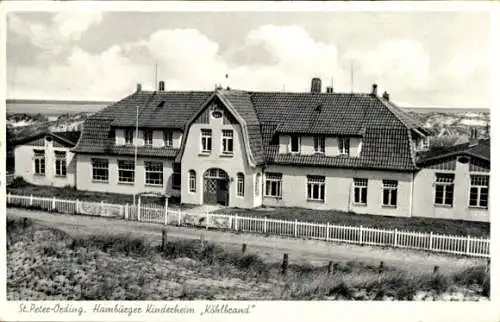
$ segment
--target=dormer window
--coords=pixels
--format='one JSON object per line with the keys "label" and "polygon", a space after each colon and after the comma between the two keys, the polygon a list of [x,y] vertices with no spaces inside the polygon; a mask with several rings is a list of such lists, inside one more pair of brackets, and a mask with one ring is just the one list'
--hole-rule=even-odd
{"label": "dormer window", "polygon": [[167,147],[171,147],[173,144],[173,140],[172,131],[168,130],[166,130],[163,132],[164,140],[164,145]]}
{"label": "dormer window", "polygon": [[125,129],[124,135],[125,137],[125,144],[128,145],[132,145],[133,143],[133,136],[134,134],[132,129]]}
{"label": "dormer window", "polygon": [[321,136],[315,136],[314,139],[314,152],[317,153],[324,153],[325,151],[325,137]]}
{"label": "dormer window", "polygon": [[349,138],[342,137],[338,139],[339,147],[339,153],[343,155],[349,155],[350,146],[350,142]]}
{"label": "dormer window", "polygon": [[153,143],[153,131],[149,130],[145,130],[144,133],[144,144],[148,146],[151,146]]}
{"label": "dormer window", "polygon": [[290,152],[293,153],[299,153],[300,151],[300,137],[296,135],[292,135],[291,138],[291,147]]}

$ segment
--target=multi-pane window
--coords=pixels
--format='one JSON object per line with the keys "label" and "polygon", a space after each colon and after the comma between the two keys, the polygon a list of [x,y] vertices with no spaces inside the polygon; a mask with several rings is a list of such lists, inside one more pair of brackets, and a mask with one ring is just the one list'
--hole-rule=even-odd
{"label": "multi-pane window", "polygon": [[153,131],[151,130],[144,130],[143,135],[144,133],[144,144],[150,146],[153,144]]}
{"label": "multi-pane window", "polygon": [[162,162],[152,161],[145,161],[145,183],[148,185],[163,185],[163,164]]}
{"label": "multi-pane window", "polygon": [[350,142],[349,138],[341,137],[339,139],[338,137],[339,153],[342,154],[349,155],[350,146]]}
{"label": "multi-pane window", "polygon": [[34,150],[34,162],[35,174],[40,175],[45,175],[45,151],[43,150]]}
{"label": "multi-pane window", "polygon": [[233,153],[233,130],[222,130],[222,152],[225,153],[229,154]]}
{"label": "multi-pane window", "polygon": [[398,181],[396,180],[383,180],[383,197],[382,204],[385,206],[396,207],[397,205],[397,197]]}
{"label": "multi-pane window", "polygon": [[238,173],[237,176],[237,195],[240,196],[244,196],[244,185],[245,187],[244,178],[244,174],[242,173]]}
{"label": "multi-pane window", "polygon": [[173,136],[172,131],[168,130],[165,130],[163,133],[164,144],[166,147],[170,147],[173,146]]}
{"label": "multi-pane window", "polygon": [[266,196],[275,197],[281,197],[282,195],[281,189],[282,183],[282,174],[280,173],[266,173],[265,176],[265,194]]}
{"label": "multi-pane window", "polygon": [[92,177],[93,181],[103,182],[107,182],[109,179],[109,163],[108,159],[93,158],[91,161],[92,165]]}
{"label": "multi-pane window", "polygon": [[181,167],[180,163],[174,163],[173,165],[172,184],[172,189],[179,190],[181,186]]}
{"label": "multi-pane window", "polygon": [[204,152],[210,152],[212,149],[212,130],[210,129],[202,129],[201,132],[201,151]]}
{"label": "multi-pane window", "polygon": [[354,202],[355,204],[366,205],[367,203],[367,197],[368,179],[364,178],[354,178]]}
{"label": "multi-pane window", "polygon": [[260,195],[261,175],[262,174],[258,173],[256,174],[255,187],[255,195],[258,196]]}
{"label": "multi-pane window", "polygon": [[314,152],[317,153],[324,153],[325,151],[325,137],[321,136],[315,136],[314,139]]}
{"label": "multi-pane window", "polygon": [[124,132],[125,140],[125,144],[130,145],[132,145],[134,140],[134,131],[131,129],[125,129],[125,134]]}
{"label": "multi-pane window", "polygon": [[471,175],[470,177],[471,183],[469,201],[469,206],[472,207],[488,208],[489,186],[489,176],[485,175]]}
{"label": "multi-pane window", "polygon": [[296,135],[292,135],[291,138],[291,150],[289,150],[293,153],[299,153],[300,151],[300,137]]}
{"label": "multi-pane window", "polygon": [[446,205],[451,206],[453,205],[454,191],[454,179],[455,175],[451,173],[436,173],[435,190],[434,205]]}
{"label": "multi-pane window", "polygon": [[324,203],[325,197],[325,177],[323,176],[316,176],[308,175],[307,178],[307,196],[308,200],[319,201],[323,201]]}
{"label": "multi-pane window", "polygon": [[192,192],[196,192],[196,172],[194,170],[190,170],[189,173],[189,191]]}
{"label": "multi-pane window", "polygon": [[121,183],[133,183],[135,180],[135,165],[134,161],[128,160],[118,160],[118,181]]}
{"label": "multi-pane window", "polygon": [[64,177],[67,175],[66,156],[66,152],[64,151],[55,151],[55,168],[56,176]]}

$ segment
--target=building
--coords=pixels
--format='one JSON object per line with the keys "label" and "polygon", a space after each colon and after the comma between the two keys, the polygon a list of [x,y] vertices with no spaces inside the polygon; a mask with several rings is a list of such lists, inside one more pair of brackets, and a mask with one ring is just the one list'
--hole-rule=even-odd
{"label": "building", "polygon": [[21,177],[27,182],[37,185],[42,185],[59,187],[74,186],[76,178],[75,176],[76,166],[74,158],[74,153],[70,151],[76,144],[80,136],[80,132],[71,131],[73,132],[45,132],[39,133],[33,136],[27,137],[16,143],[14,150],[14,176]]}
{"label": "building", "polygon": [[[316,209],[328,209],[377,215],[408,217],[414,216],[489,221],[488,206],[484,201],[488,193],[486,176],[489,172],[489,141],[473,147],[429,151],[429,132],[422,124],[394,104],[387,93],[378,96],[376,84],[369,93],[336,93],[330,86],[323,92],[320,79],[313,78],[310,92],[301,93],[279,92],[254,92],[217,88],[213,91],[166,91],[164,82],[159,82],[159,91],[144,91],[139,84],[134,93],[94,114],[85,121],[80,140],[71,151],[74,155],[75,185],[78,190],[96,191],[128,194],[155,193],[176,197],[186,204],[220,204],[232,207],[249,208],[264,206],[300,207]],[[442,188],[442,181],[452,178],[452,185]],[[487,155],[475,153],[476,149],[487,149]],[[463,162],[468,157],[473,168],[467,168]]]}

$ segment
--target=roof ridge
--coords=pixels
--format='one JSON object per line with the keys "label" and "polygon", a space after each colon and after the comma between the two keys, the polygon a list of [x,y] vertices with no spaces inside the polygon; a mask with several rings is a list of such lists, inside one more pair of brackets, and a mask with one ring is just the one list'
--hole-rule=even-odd
{"label": "roof ridge", "polygon": [[[399,113],[400,112],[406,115],[407,113],[400,108],[392,102],[386,101],[382,98],[376,95],[372,96],[377,99],[389,112],[395,116],[398,121],[402,123],[405,127],[409,129],[413,129],[413,128],[408,126],[404,120],[402,120],[400,116],[396,113],[395,114],[394,109],[397,109]],[[415,121],[413,117],[409,115],[407,115],[409,118]],[[417,122],[415,123],[419,123],[421,122]]]}

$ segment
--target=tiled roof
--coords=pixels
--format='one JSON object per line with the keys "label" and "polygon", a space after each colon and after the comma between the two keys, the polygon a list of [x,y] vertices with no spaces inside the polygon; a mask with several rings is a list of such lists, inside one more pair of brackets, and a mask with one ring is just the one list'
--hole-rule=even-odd
{"label": "tiled roof", "polygon": [[485,140],[480,140],[475,144],[465,143],[448,147],[438,148],[432,149],[428,151],[421,153],[417,153],[417,164],[420,165],[427,163],[427,162],[449,157],[449,156],[462,155],[468,155],[476,157],[483,160],[490,161],[490,139],[483,139]]}
{"label": "tiled roof", "polygon": [[68,147],[73,147],[76,145],[81,133],[77,131],[55,132],[47,131],[45,132],[41,132],[31,136],[27,137],[15,142],[16,145],[20,145],[28,143],[47,136],[51,136],[55,141],[63,146]]}
{"label": "tiled roof", "polygon": [[81,133],[80,131],[66,131],[62,132],[52,132],[52,134],[64,139],[69,142],[72,142],[75,146],[80,137]]}
{"label": "tiled roof", "polygon": [[[402,170],[414,170],[415,166],[408,129],[421,129],[421,123],[393,104],[370,94],[317,93],[250,92],[234,90],[217,90],[216,94],[236,111],[244,120],[251,152],[256,164],[269,163],[355,167]],[[139,116],[139,127],[184,129],[185,126],[215,92],[168,92],[137,92],[99,112],[85,122],[82,138],[75,151],[86,153],[130,153],[124,146],[118,151],[108,137],[113,127],[134,127],[136,120],[136,107],[140,105]],[[276,133],[291,133],[363,136],[363,146],[360,158],[315,156],[277,155],[279,144],[276,139]],[[157,148],[148,149],[143,148],[144,155],[171,157],[177,151],[161,151]]]}

